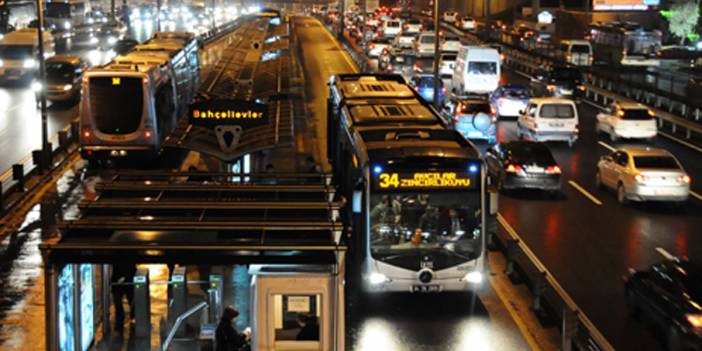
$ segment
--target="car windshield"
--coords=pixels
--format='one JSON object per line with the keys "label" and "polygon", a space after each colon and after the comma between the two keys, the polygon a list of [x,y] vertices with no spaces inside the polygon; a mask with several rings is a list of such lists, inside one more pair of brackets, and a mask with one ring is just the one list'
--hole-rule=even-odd
{"label": "car windshield", "polygon": [[468,65],[468,74],[497,74],[497,63],[490,61],[470,61]]}
{"label": "car windshield", "polygon": [[544,104],[541,108],[540,116],[543,118],[574,118],[575,114],[573,106],[569,104]]}
{"label": "car windshield", "polygon": [[395,27],[400,27],[400,22],[398,21],[388,21],[386,26],[388,27],[392,27],[397,28]]}
{"label": "car windshield", "polygon": [[556,69],[552,71],[551,75],[554,80],[561,81],[578,81],[582,79],[582,75],[579,70],[573,69]]}
{"label": "car windshield", "polygon": [[648,113],[650,112],[646,109],[625,109],[622,118],[625,120],[650,120],[654,118]]}
{"label": "car windshield", "polygon": [[32,46],[28,45],[0,45],[0,58],[5,59],[23,59],[32,57]]}
{"label": "car windshield", "polygon": [[420,25],[421,23],[422,22],[418,19],[412,19],[407,22],[407,23],[411,25]]}
{"label": "car windshield", "polygon": [[395,195],[375,193],[371,195],[370,208],[370,234],[371,254],[376,258],[392,261],[401,260],[404,255],[415,255],[419,252],[432,251],[444,253],[448,256],[472,259],[480,255],[481,245],[479,226],[480,222],[479,217],[480,209],[479,198],[474,193],[438,192],[418,192]]}
{"label": "car windshield", "polygon": [[503,97],[516,98],[524,99],[529,97],[529,93],[528,89],[524,88],[512,88],[508,89],[505,89],[502,94]]}
{"label": "car windshield", "polygon": [[583,45],[579,44],[577,45],[572,45],[571,48],[571,52],[576,53],[590,53],[590,47],[587,45]]}
{"label": "car windshield", "polygon": [[50,63],[46,63],[46,78],[48,82],[67,82],[73,80],[76,68],[73,65],[66,63],[48,62]]}
{"label": "car windshield", "polygon": [[509,156],[512,161],[519,164],[526,164],[535,163],[541,165],[552,165],[556,163],[549,149],[544,145],[540,143],[535,143],[527,142],[525,143],[520,143],[509,146],[508,151]]}
{"label": "car windshield", "polygon": [[456,60],[456,55],[442,55],[441,60],[446,61],[452,61],[452,62]]}
{"label": "car windshield", "polygon": [[421,37],[420,42],[423,44],[430,44],[434,43],[434,36],[432,35],[425,35]]}
{"label": "car windshield", "polygon": [[642,168],[665,169],[670,169],[679,170],[680,168],[678,164],[674,158],[669,156],[634,156],[634,163],[636,168]]}
{"label": "car windshield", "polygon": [[[431,87],[433,88],[434,84],[434,78],[432,77],[421,77],[417,83],[418,87],[422,88]],[[439,87],[442,88],[443,86],[443,81],[439,79]]]}

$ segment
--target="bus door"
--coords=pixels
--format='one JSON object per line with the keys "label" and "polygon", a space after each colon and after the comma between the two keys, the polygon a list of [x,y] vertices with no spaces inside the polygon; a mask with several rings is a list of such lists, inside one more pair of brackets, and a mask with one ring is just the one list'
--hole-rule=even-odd
{"label": "bus door", "polygon": [[251,289],[252,303],[252,350],[271,351],[328,351],[344,351],[344,299],[342,279],[329,272],[318,270],[312,272],[298,269],[282,271],[279,269],[268,271],[263,267],[254,273]]}

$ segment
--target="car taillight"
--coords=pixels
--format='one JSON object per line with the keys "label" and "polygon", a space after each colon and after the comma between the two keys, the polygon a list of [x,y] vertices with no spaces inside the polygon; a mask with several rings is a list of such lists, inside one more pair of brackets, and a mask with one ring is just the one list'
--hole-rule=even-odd
{"label": "car taillight", "polygon": [[151,138],[153,134],[152,131],[147,130],[147,131],[144,132],[144,137],[147,138]]}
{"label": "car taillight", "polygon": [[508,164],[505,170],[509,173],[516,173],[524,171],[520,165]]}
{"label": "car taillight", "polygon": [[87,130],[84,130],[82,134],[82,136],[86,139],[90,138],[91,136],[91,131]]}
{"label": "car taillight", "polygon": [[648,179],[649,178],[641,174],[636,174],[635,177],[634,177],[637,182],[642,183],[647,181]]}
{"label": "car taillight", "polygon": [[550,174],[560,174],[561,172],[561,170],[559,166],[557,165],[553,165],[555,166],[550,166],[546,168],[546,172]]}
{"label": "car taillight", "polygon": [[679,177],[678,176],[678,181],[682,183],[689,184],[690,184],[691,180],[691,177],[688,175],[684,175]]}
{"label": "car taillight", "polygon": [[369,47],[371,49],[372,49],[376,46],[374,44],[370,44]]}

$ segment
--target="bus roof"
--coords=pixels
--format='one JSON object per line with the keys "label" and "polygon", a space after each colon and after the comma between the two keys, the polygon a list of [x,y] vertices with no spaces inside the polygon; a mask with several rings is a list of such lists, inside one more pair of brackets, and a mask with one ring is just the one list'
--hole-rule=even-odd
{"label": "bus roof", "polygon": [[360,133],[360,137],[365,145],[365,148],[369,161],[409,159],[407,158],[427,158],[473,160],[480,159],[480,153],[471,142],[467,141],[460,133],[453,130],[441,129],[417,128],[404,130],[389,129],[364,131]]}
{"label": "bus roof", "polygon": [[412,99],[383,99],[370,102],[365,100],[355,100],[345,106],[355,127],[362,126],[414,125],[443,125],[442,120],[428,107],[418,100]]}
{"label": "bus roof", "polygon": [[415,97],[415,92],[406,83],[404,79],[401,75],[387,74],[344,74],[335,76],[330,79],[330,84],[337,87],[343,99],[383,98],[411,98]]}

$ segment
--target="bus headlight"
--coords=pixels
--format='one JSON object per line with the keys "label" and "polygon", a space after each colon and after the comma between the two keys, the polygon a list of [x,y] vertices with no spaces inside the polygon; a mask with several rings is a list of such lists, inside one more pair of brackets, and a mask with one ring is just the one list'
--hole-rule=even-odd
{"label": "bus headlight", "polygon": [[73,85],[71,84],[67,84],[63,86],[63,90],[66,91],[68,91],[72,89],[73,87]]}
{"label": "bus headlight", "polygon": [[463,279],[464,280],[470,283],[475,284],[481,284],[483,281],[483,276],[481,272],[477,271],[473,271],[466,274]]}
{"label": "bus headlight", "polygon": [[36,64],[36,60],[31,58],[27,59],[25,59],[23,63],[23,68],[28,68],[26,69],[33,68]]}
{"label": "bus headlight", "polygon": [[375,273],[370,274],[369,279],[370,284],[372,285],[376,285],[381,284],[387,281],[388,280],[386,276],[384,274],[378,273],[377,272]]}

